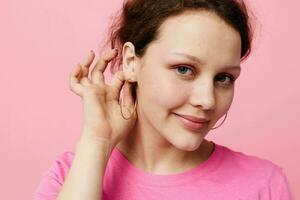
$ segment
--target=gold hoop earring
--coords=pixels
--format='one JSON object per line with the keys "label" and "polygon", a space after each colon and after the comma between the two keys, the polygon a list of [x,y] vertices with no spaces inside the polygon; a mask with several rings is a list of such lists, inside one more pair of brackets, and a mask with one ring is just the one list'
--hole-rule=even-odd
{"label": "gold hoop earring", "polygon": [[216,129],[222,125],[226,119],[227,117],[227,113],[226,111],[225,117],[220,125],[214,128],[211,128],[213,129],[211,130]]}

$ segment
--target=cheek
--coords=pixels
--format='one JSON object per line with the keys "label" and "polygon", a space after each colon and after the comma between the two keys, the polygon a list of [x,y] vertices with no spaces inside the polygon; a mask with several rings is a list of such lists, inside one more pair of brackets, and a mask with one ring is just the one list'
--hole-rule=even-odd
{"label": "cheek", "polygon": [[155,81],[152,82],[149,86],[148,92],[152,94],[148,94],[149,99],[150,101],[166,110],[170,109],[174,109],[176,107],[181,105],[181,103],[185,101],[185,96],[184,91],[186,91],[183,87],[183,85],[178,83],[174,78],[166,75],[165,76],[161,76],[157,77]]}
{"label": "cheek", "polygon": [[188,91],[182,83],[178,82],[179,80],[168,71],[161,70],[155,71],[159,73],[152,73],[150,77],[148,71],[147,76],[143,76],[141,80],[143,80],[139,86],[140,92],[140,96],[147,105],[147,110],[151,111],[159,111],[156,109],[162,109],[161,111],[163,112],[167,110],[172,110],[180,105],[186,101],[186,91]]}
{"label": "cheek", "polygon": [[217,107],[216,105],[217,113],[218,117],[220,117],[224,115],[230,108],[232,103],[234,94],[233,91],[229,91],[226,93],[220,93],[217,97]]}

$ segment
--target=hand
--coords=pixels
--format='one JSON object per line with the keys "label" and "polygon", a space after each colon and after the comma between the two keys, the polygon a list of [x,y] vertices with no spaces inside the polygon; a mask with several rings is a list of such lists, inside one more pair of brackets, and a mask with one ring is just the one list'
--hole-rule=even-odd
{"label": "hand", "polygon": [[[105,84],[103,74],[108,63],[117,56],[118,52],[115,50],[111,50],[103,55],[96,63],[91,73],[91,81],[88,77],[90,67],[96,55],[91,51],[88,57],[84,63],[77,66],[70,75],[70,90],[81,97],[83,101],[84,121],[83,132],[81,136],[83,138],[106,139],[110,141],[115,145],[116,145],[128,135],[136,122],[137,116],[136,110],[134,110],[134,100],[130,90],[130,84],[126,80],[124,72],[121,70],[115,73],[111,85]],[[124,100],[128,106],[122,104],[122,110],[123,114],[127,119],[132,114],[130,119],[126,120],[122,117],[119,98],[123,86],[125,86],[124,96]]]}

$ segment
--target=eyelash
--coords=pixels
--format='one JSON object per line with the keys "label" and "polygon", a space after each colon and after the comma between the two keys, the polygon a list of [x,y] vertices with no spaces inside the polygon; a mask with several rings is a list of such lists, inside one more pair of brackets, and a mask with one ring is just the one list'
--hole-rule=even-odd
{"label": "eyelash", "polygon": [[[235,81],[236,80],[233,75],[231,75],[227,73],[223,73],[224,76],[225,74],[227,78],[228,77],[230,79],[230,83],[228,84],[222,84],[224,85],[228,86],[226,85],[232,85]],[[193,72],[194,70],[191,68],[184,65],[180,65],[178,66],[174,69],[184,68],[188,69]],[[181,74],[179,75],[183,75],[183,76],[185,75]]]}

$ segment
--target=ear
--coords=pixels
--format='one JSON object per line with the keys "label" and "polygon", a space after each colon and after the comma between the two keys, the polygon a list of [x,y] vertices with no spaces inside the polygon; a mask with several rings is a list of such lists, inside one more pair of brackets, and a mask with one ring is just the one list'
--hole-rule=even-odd
{"label": "ear", "polygon": [[123,58],[123,64],[122,62],[123,68],[123,70],[125,74],[126,80],[131,83],[137,82],[137,69],[138,59],[135,53],[135,49],[134,45],[130,42],[126,42],[123,46],[122,54]]}

